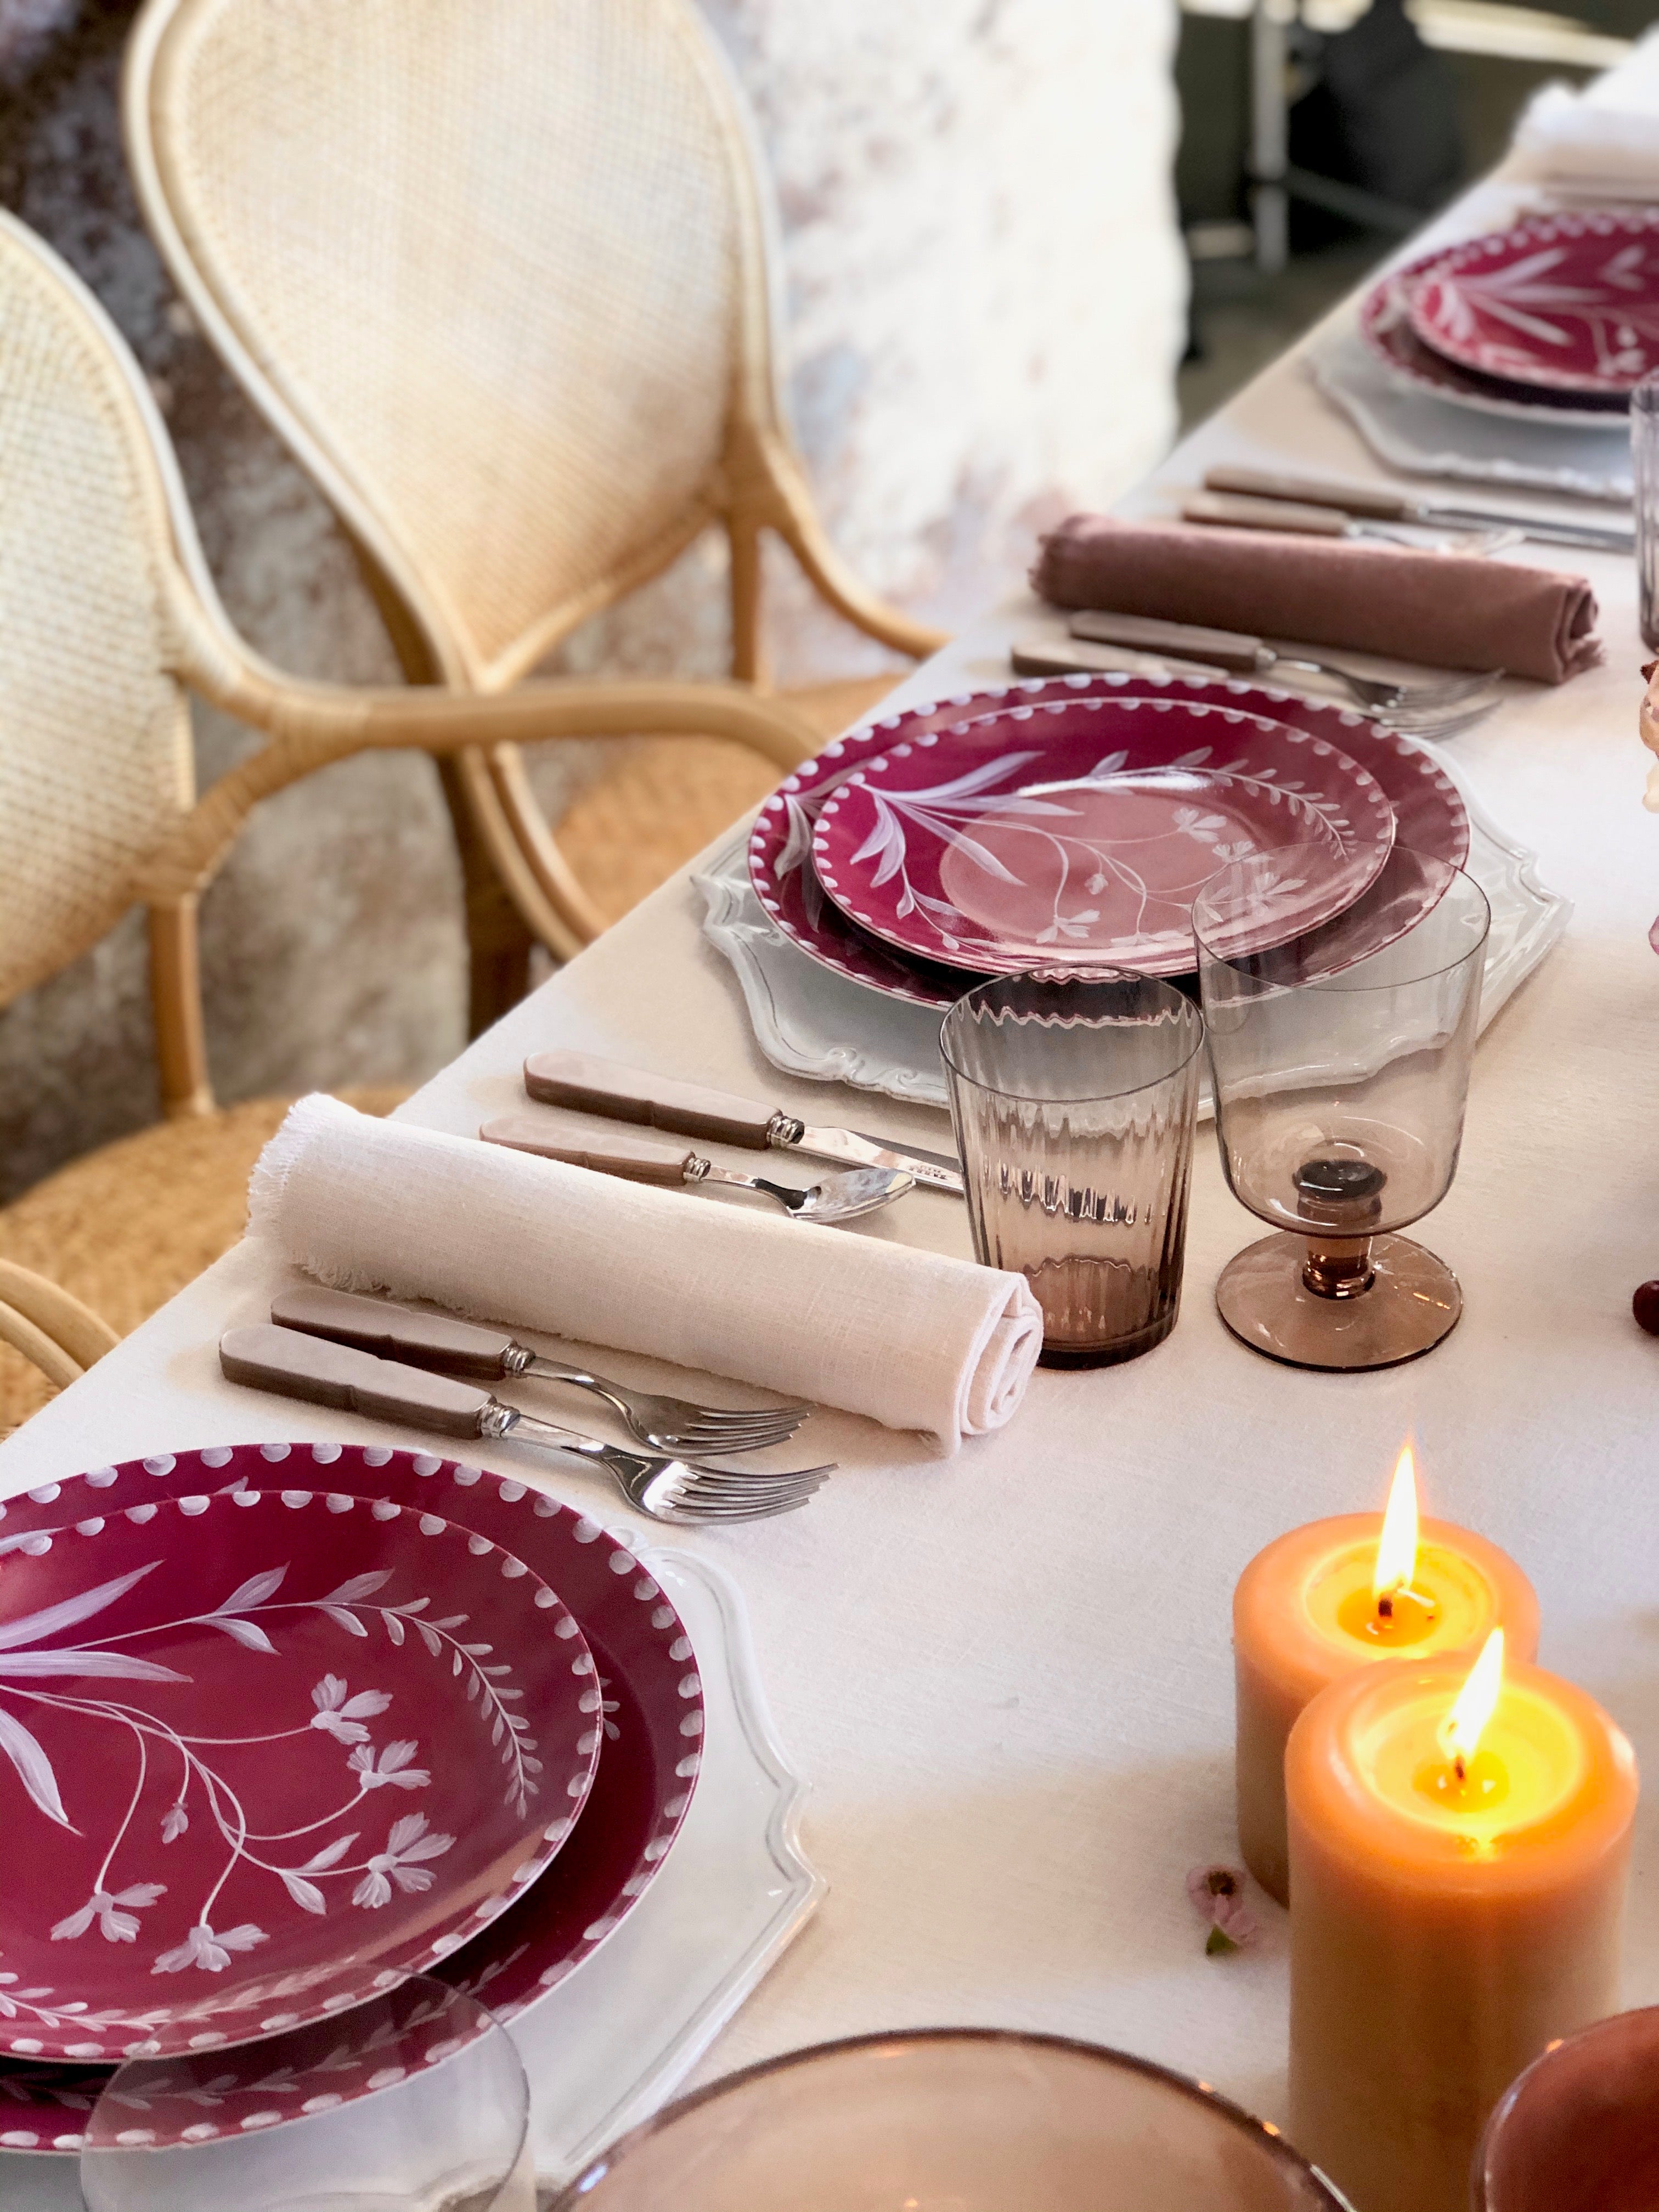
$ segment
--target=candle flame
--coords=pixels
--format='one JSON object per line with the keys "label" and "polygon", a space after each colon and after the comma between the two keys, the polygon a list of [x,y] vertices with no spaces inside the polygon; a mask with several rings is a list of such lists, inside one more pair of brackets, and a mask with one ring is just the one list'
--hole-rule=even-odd
{"label": "candle flame", "polygon": [[1474,1758],[1482,1735],[1493,1713],[1502,1690],[1504,1638],[1502,1628],[1492,1630],[1440,1730],[1441,1746],[1461,1770]]}
{"label": "candle flame", "polygon": [[1419,1539],[1419,1522],[1413,1452],[1409,1438],[1401,1449],[1395,1467],[1381,1534],[1372,1583],[1372,1596],[1378,1601],[1413,1585]]}

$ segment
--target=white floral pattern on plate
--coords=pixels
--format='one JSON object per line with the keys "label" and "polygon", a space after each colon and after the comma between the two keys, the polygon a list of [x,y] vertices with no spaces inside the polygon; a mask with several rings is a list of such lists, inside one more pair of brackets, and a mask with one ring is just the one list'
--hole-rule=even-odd
{"label": "white floral pattern on plate", "polygon": [[[823,804],[873,756],[920,735],[1010,708],[1103,697],[1178,698],[1197,705],[1231,707],[1309,732],[1352,756],[1375,777],[1395,812],[1399,842],[1460,866],[1468,853],[1468,816],[1454,785],[1425,748],[1349,708],[1231,679],[1161,678],[1111,673],[1035,680],[954,696],[856,726],[793,773],[763,805],[748,839],[748,874],[756,897],[777,930],[820,966],[888,998],[929,1009],[949,1007],[968,986],[963,971],[906,957],[855,927],[823,893],[811,860],[811,835]],[[848,1068],[842,1079],[861,1079]]]}
{"label": "white floral pattern on plate", "polygon": [[1394,383],[1476,414],[1538,426],[1608,433],[1628,440],[1626,398],[1561,392],[1482,374],[1450,360],[1423,342],[1412,324],[1412,303],[1416,287],[1444,256],[1443,248],[1383,277],[1361,300],[1357,333],[1367,351]]}
{"label": "white floral pattern on plate", "polygon": [[196,2047],[304,2023],[447,1955],[509,1905],[563,1844],[592,1782],[599,1752],[581,1705],[594,1665],[573,1619],[522,1561],[435,1515],[312,1492],[243,1492],[137,1504],[80,1522],[64,1543],[20,1547],[0,1590],[0,1806],[5,1806],[9,1864],[0,1915],[0,2045],[25,2057],[94,2058]]}
{"label": "white floral pattern on plate", "polygon": [[1508,232],[1470,240],[1436,258],[1407,289],[1406,304],[1413,330],[1427,345],[1460,367],[1486,375],[1577,395],[1622,396],[1659,361],[1659,212],[1592,212],[1531,218]]}
{"label": "white floral pattern on plate", "polygon": [[824,890],[853,921],[908,951],[997,972],[1046,962],[1175,974],[1191,968],[1190,903],[1202,881],[1231,860],[1291,845],[1320,851],[1321,863],[1285,881],[1286,927],[1310,927],[1350,905],[1380,871],[1395,836],[1395,814],[1379,785],[1346,753],[1304,731],[1237,711],[1171,697],[1094,696],[1012,708],[903,742],[871,760],[823,804],[812,840],[812,862]]}

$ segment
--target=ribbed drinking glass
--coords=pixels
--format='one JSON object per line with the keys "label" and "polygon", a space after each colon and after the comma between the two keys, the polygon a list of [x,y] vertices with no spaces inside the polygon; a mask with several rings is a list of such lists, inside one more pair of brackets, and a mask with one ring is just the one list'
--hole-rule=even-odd
{"label": "ribbed drinking glass", "polygon": [[1640,629],[1644,642],[1651,651],[1659,651],[1659,371],[1644,377],[1632,391],[1630,404]]}
{"label": "ribbed drinking glass", "polygon": [[1459,1319],[1462,1296],[1452,1271],[1422,1247],[1395,1233],[1438,1204],[1456,1172],[1491,911],[1479,885],[1451,864],[1397,848],[1365,897],[1332,923],[1288,936],[1275,916],[1285,895],[1322,863],[1316,848],[1290,848],[1229,865],[1201,890],[1193,914],[1222,1164],[1234,1196],[1282,1233],[1248,1247],[1224,1271],[1216,1292],[1222,1319],[1244,1343],[1293,1364],[1353,1370],[1393,1364],[1432,1348]]}
{"label": "ribbed drinking glass", "polygon": [[945,1015],[940,1037],[976,1255],[983,1264],[1024,1273],[1044,1312],[1044,1364],[1091,1367],[1130,1358],[1159,1343],[1175,1325],[1179,1306],[1203,1024],[1198,1008],[1168,982],[1118,973],[1086,978],[1045,973],[997,978],[974,988]]}

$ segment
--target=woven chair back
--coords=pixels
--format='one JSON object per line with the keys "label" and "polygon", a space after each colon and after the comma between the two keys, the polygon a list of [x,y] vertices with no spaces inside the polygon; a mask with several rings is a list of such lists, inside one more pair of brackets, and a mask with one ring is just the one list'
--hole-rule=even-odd
{"label": "woven chair back", "polygon": [[722,465],[735,409],[765,416],[772,404],[763,222],[739,103],[690,0],[149,0],[128,51],[128,149],[147,217],[198,318],[416,616],[445,680],[489,690],[511,684],[578,623],[666,564],[723,506]]}
{"label": "woven chair back", "polygon": [[91,947],[135,900],[139,869],[191,804],[193,789],[189,712],[183,690],[173,677],[163,570],[174,539],[174,497],[152,403],[122,343],[94,299],[24,225],[0,213],[0,1005],[45,980]]}

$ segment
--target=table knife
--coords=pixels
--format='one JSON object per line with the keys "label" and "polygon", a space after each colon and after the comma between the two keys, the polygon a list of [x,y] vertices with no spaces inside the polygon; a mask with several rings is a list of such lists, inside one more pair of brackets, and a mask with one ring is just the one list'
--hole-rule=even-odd
{"label": "table knife", "polygon": [[1379,520],[1413,522],[1473,530],[1513,526],[1534,541],[1617,552],[1634,551],[1634,526],[1618,521],[1561,520],[1493,507],[1422,499],[1392,486],[1344,483],[1322,478],[1221,464],[1206,471],[1205,485],[1211,491],[1299,504]]}
{"label": "table knife", "polygon": [[654,1076],[595,1055],[562,1049],[531,1056],[524,1065],[524,1084],[528,1096],[547,1103],[758,1151],[775,1148],[852,1165],[907,1170],[918,1183],[962,1197],[965,1191],[959,1162],[950,1157],[836,1127],[812,1127],[781,1109],[669,1078]]}
{"label": "table knife", "polygon": [[1182,503],[1182,519],[1192,522],[1343,539],[1380,540],[1419,550],[1444,550],[1483,556],[1519,544],[1526,533],[1519,527],[1466,529],[1460,538],[1427,541],[1411,536],[1412,525],[1357,519],[1339,507],[1276,498],[1206,490],[1186,495]]}

